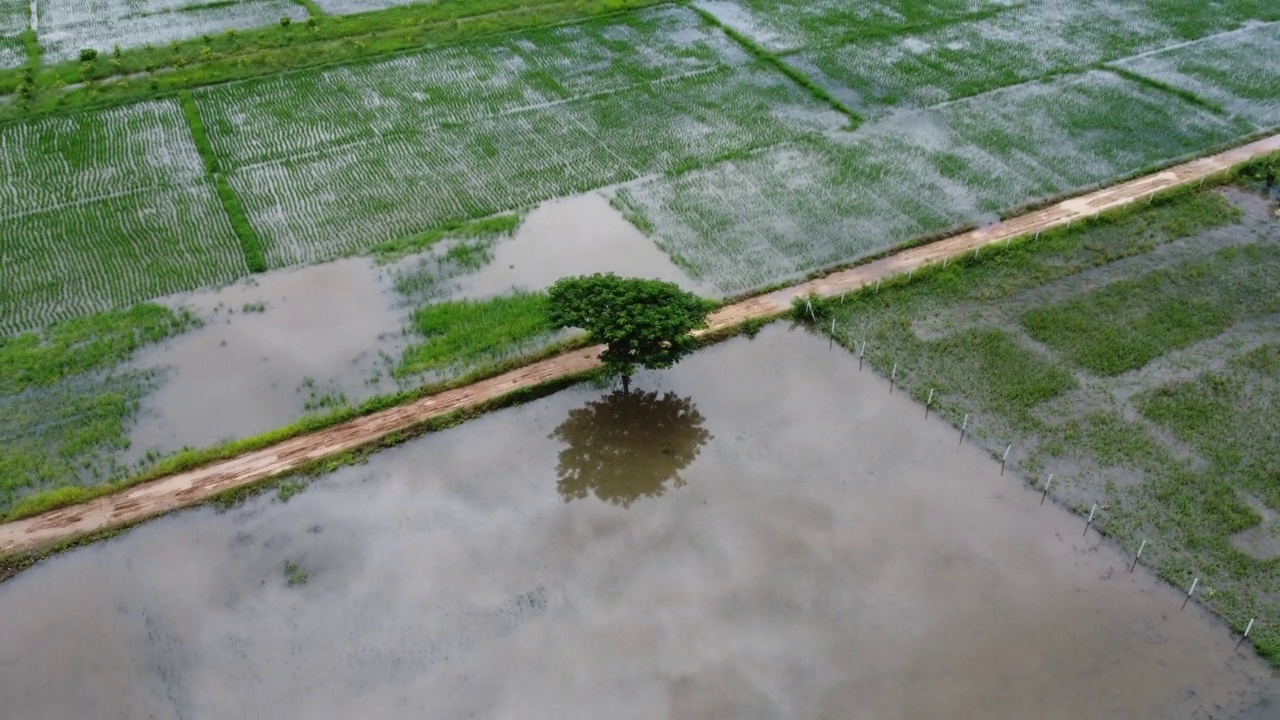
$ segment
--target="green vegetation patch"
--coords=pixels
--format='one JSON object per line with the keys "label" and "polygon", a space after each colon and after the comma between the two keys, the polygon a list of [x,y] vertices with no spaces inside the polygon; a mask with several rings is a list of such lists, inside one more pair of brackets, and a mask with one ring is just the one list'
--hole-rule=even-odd
{"label": "green vegetation patch", "polygon": [[0,337],[0,467],[0,515],[32,491],[107,482],[123,476],[129,470],[115,461],[116,454],[128,447],[128,425],[143,398],[160,380],[154,372],[119,369],[145,346],[163,341],[199,325],[199,320],[186,311],[175,312],[157,305],[140,305],[130,309],[107,312],[56,324],[41,333],[27,333],[12,337]]}
{"label": "green vegetation patch", "polygon": [[0,224],[3,228],[3,280],[0,284],[0,335],[35,329],[54,322],[235,279],[248,272],[239,243],[206,173],[178,103],[162,101],[18,125],[0,126],[0,145],[11,160],[0,175]]}
{"label": "green vegetation patch", "polygon": [[[1185,191],[1001,246],[931,266],[872,288],[814,305],[822,330],[835,320],[835,339],[855,352],[866,346],[865,361],[885,377],[894,372],[898,390],[925,402],[933,391],[931,409],[959,425],[968,414],[970,436],[998,457],[1012,444],[1011,464],[1039,490],[1049,473],[1056,473],[1052,495],[1080,513],[1099,504],[1095,525],[1132,553],[1146,540],[1142,560],[1170,582],[1184,588],[1200,577],[1198,597],[1239,632],[1251,617],[1275,617],[1280,607],[1280,558],[1248,555],[1234,544],[1236,533],[1257,528],[1262,520],[1250,497],[1275,508],[1280,441],[1274,397],[1280,397],[1280,353],[1266,323],[1280,311],[1280,242],[1268,210],[1252,206],[1245,215],[1215,191]],[[1104,375],[1079,384],[1068,369],[1080,353],[1103,371],[1139,366],[1189,342],[1217,335],[1228,326],[1235,341],[1265,344],[1230,361],[1224,369],[1162,388],[1158,377]],[[1259,625],[1250,637],[1262,655],[1280,660],[1280,627]],[[1154,253],[1162,244],[1211,232],[1219,242],[1225,233],[1238,231],[1240,246],[1214,251],[1209,238]],[[1021,336],[1027,316],[1046,332],[1068,337],[1035,350]],[[1189,356],[1174,369],[1184,372],[1198,360]],[[807,307],[801,302],[798,318],[809,322]],[[1067,302],[1045,300],[1075,291]]]}
{"label": "green vegetation patch", "polygon": [[1280,261],[1280,246],[1250,246],[1224,249],[1209,258],[1157,270],[1139,278],[1115,282],[1102,289],[1075,296],[1067,302],[1051,307],[1030,309],[1021,319],[1030,336],[1055,348],[1074,363],[1099,375],[1115,375],[1140,368],[1169,352],[1215,336],[1243,319],[1280,312],[1280,276],[1273,270]]}
{"label": "green vegetation patch", "polygon": [[548,320],[545,293],[518,292],[485,300],[453,300],[426,306],[413,313],[412,325],[426,340],[406,349],[402,363],[396,372],[402,375],[419,374],[461,365],[470,366],[499,360],[518,349],[531,347],[536,340],[548,340],[552,329]]}
{"label": "green vegetation patch", "polygon": [[50,385],[79,374],[108,369],[127,361],[143,346],[163,341],[199,325],[201,321],[185,309],[176,312],[155,304],[142,304],[129,309],[110,311],[53,325],[41,333],[31,332],[9,337],[0,337],[0,395],[11,395],[33,387]]}
{"label": "green vegetation patch", "polygon": [[1261,26],[1144,56],[1118,64],[1124,69],[1168,86],[1212,100],[1245,117],[1257,128],[1267,128],[1280,124],[1280,25]]}
{"label": "green vegetation patch", "polygon": [[1224,370],[1207,373],[1191,381],[1169,385],[1147,392],[1136,403],[1145,416],[1173,430],[1177,436],[1213,462],[1215,473],[1227,477],[1276,511],[1280,513],[1280,401],[1280,346],[1271,344],[1232,358]]}
{"label": "green vegetation patch", "polygon": [[977,218],[1108,178],[1123,176],[1225,139],[1239,132],[1232,123],[1202,108],[1107,73],[1093,73],[983,95],[936,110],[898,115],[891,121],[865,124],[854,133],[805,137],[754,153],[743,153],[691,172],[676,172],[618,190],[615,202],[628,216],[636,217],[660,246],[695,277],[708,280],[728,296],[782,282],[916,238],[963,225]]}

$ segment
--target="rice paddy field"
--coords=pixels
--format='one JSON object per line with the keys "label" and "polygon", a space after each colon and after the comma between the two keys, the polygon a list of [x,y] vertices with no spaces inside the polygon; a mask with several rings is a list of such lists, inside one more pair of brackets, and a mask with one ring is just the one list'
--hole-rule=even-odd
{"label": "rice paddy field", "polygon": [[157,101],[89,114],[72,115],[0,127],[0,163],[4,179],[0,192],[0,221],[4,227],[4,265],[0,272],[0,332],[11,334],[185,290],[226,282],[247,273],[245,259],[176,102]]}
{"label": "rice paddy field", "polygon": [[111,53],[118,47],[130,48],[164,44],[185,38],[256,28],[278,22],[284,17],[303,22],[308,16],[307,10],[291,0],[234,0],[230,2],[202,2],[198,0],[36,0],[37,34],[48,60],[61,61],[77,59],[82,49],[92,49],[104,55]]}
{"label": "rice paddy field", "polygon": [[[1280,53],[1280,28],[1269,5],[1233,1],[1213,13],[1172,4],[933,2],[891,3],[733,3],[675,4],[341,65],[196,89],[185,108],[167,99],[0,125],[1,162],[24,164],[0,178],[7,246],[0,330],[12,334],[55,321],[234,279],[247,271],[323,261],[586,191],[601,189],[687,272],[726,295],[749,291],[924,235],[985,219],[1002,210],[1195,154],[1280,123],[1275,62]],[[170,0],[96,5],[46,0],[36,8],[46,57],[67,55],[115,23],[197,12]],[[199,12],[261,18],[303,9],[260,2],[209,6]],[[18,4],[8,3],[6,33],[23,23]]]}
{"label": "rice paddy field", "polygon": [[30,13],[29,6],[26,0],[0,0],[0,69],[19,67],[27,61],[27,51],[18,35],[29,28]]}
{"label": "rice paddy field", "polygon": [[[0,0],[0,66],[32,63],[39,103],[25,116],[23,71],[0,75],[0,184],[0,343],[45,342],[68,322],[98,322],[137,305],[256,276],[349,256],[422,253],[457,229],[523,215],[539,204],[596,193],[608,200],[697,287],[721,297],[753,291],[955,227],[989,222],[1013,208],[1172,163],[1280,126],[1280,5],[1250,0],[1133,3],[966,0],[673,2],[635,10],[620,1],[535,3],[537,11],[582,12],[566,22],[538,23],[534,9],[487,0],[459,3],[484,19],[437,19],[428,40],[405,46],[427,11],[380,0],[254,1],[192,5],[181,0],[36,0]],[[75,379],[39,391],[85,398],[124,426],[157,379],[121,374]],[[433,295],[405,332],[412,345],[449,318],[513,318],[518,327],[494,330],[495,343],[542,334],[527,312],[473,312],[467,303],[432,309]],[[121,444],[114,424],[99,440],[65,444],[53,483],[87,483],[120,470],[100,454]],[[451,367],[463,355],[507,357],[497,348],[418,346],[417,367]],[[34,395],[18,397],[24,427],[62,428],[67,420]],[[363,11],[404,19],[405,27],[341,35],[336,22],[364,28]],[[334,53],[343,62],[291,66],[314,34],[320,60]],[[143,102],[109,100],[112,87],[154,88]],[[274,25],[271,40],[239,40],[229,31]],[[253,63],[278,61],[295,70],[254,77]],[[208,54],[207,83],[181,69]],[[17,445],[20,426],[4,425],[0,440]],[[110,75],[142,58],[159,66]],[[54,448],[49,432],[23,446]],[[88,467],[73,448],[97,447]],[[79,63],[85,48],[98,49],[97,60]],[[41,51],[30,59],[30,26]],[[195,35],[199,49],[174,44]]]}

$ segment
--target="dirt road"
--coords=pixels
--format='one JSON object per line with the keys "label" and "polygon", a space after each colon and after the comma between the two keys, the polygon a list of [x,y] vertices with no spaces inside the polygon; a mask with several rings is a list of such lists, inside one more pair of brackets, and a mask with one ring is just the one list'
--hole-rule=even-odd
{"label": "dirt road", "polygon": [[[304,464],[378,441],[383,437],[455,411],[476,406],[517,389],[582,372],[598,366],[600,346],[574,351],[480,382],[383,411],[233,458],[143,484],[113,495],[0,526],[0,556],[33,550],[59,541],[120,526],[201,502],[222,491],[266,479]],[[1065,201],[1013,219],[905,251],[863,265],[724,307],[710,318],[711,331],[786,312],[794,298],[812,293],[827,296],[836,295],[922,266],[1012,238],[1064,225],[1128,203],[1145,201],[1153,193],[1200,180],[1259,156],[1280,150],[1280,134],[1247,145]]]}

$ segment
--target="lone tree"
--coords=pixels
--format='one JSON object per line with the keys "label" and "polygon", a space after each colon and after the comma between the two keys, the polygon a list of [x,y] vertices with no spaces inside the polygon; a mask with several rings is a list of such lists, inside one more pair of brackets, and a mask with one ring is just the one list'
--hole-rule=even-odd
{"label": "lone tree", "polygon": [[695,348],[694,340],[688,335],[691,330],[706,326],[706,316],[713,306],[710,302],[683,290],[673,283],[597,273],[593,275],[560,279],[550,288],[548,305],[551,324],[555,328],[574,327],[585,329],[593,341],[608,345],[601,357],[609,371],[621,375],[624,393],[629,391],[630,379],[637,365],[652,369],[664,369],[672,366]]}

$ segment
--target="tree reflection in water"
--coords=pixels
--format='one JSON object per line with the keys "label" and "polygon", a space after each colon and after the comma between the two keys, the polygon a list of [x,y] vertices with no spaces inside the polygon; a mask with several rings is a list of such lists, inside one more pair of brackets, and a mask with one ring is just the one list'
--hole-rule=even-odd
{"label": "tree reflection in water", "polygon": [[641,497],[655,498],[664,494],[668,480],[677,489],[686,483],[679,473],[690,465],[712,435],[702,427],[704,419],[689,398],[682,398],[671,392],[661,396],[654,392],[616,392],[569,412],[568,418],[549,436],[568,445],[559,454],[557,487],[566,502],[593,494],[599,499],[625,508]]}

